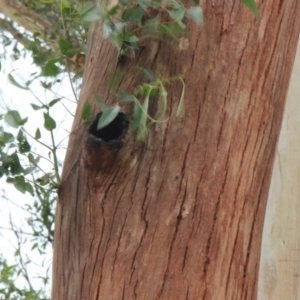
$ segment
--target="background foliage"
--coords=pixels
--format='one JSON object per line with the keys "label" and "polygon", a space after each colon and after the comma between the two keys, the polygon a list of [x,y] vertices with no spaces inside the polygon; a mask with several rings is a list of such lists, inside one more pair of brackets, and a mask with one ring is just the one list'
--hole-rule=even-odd
{"label": "background foliage", "polygon": [[[6,232],[10,230],[13,241],[13,259],[8,259],[4,249],[0,258],[0,299],[50,299],[51,256],[54,230],[54,215],[57,186],[59,182],[62,162],[69,132],[62,130],[62,123],[67,116],[70,120],[75,108],[82,75],[82,64],[75,59],[85,52],[88,24],[79,19],[78,15],[86,3],[77,2],[43,1],[21,1],[19,2],[5,2],[5,6],[0,5],[0,43],[4,45],[3,50],[0,54],[0,63],[1,73],[11,85],[15,87],[14,99],[10,103],[6,92],[2,91],[2,104],[0,110],[0,177],[17,189],[20,196],[7,199],[8,191],[2,190],[2,208],[7,201],[15,208],[9,213],[7,226],[1,225],[2,237],[7,236]],[[31,64],[29,73],[19,65],[27,66]],[[23,219],[19,223],[20,213]]]}

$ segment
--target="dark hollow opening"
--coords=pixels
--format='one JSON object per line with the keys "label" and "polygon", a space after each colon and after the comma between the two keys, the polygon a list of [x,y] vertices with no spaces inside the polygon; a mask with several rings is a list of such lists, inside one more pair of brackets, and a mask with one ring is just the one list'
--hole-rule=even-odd
{"label": "dark hollow opening", "polygon": [[101,113],[98,113],[95,119],[91,125],[89,129],[89,134],[93,135],[95,139],[99,139],[99,142],[104,141],[102,142],[111,144],[116,143],[120,143],[127,133],[128,131],[129,124],[128,117],[123,113],[122,112],[118,113],[117,117],[109,124],[103,128],[99,130],[97,130],[97,126],[99,119],[103,112],[99,112]]}

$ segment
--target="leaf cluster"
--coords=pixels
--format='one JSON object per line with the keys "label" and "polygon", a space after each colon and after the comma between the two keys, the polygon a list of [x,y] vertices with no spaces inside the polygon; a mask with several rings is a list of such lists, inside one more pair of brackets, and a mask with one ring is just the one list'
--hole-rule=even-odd
{"label": "leaf cluster", "polygon": [[[138,86],[132,95],[122,90],[117,93],[118,101],[133,105],[133,110],[131,130],[138,132],[137,139],[142,141],[146,138],[148,131],[148,127],[156,123],[160,123],[168,121],[170,117],[166,117],[166,112],[168,105],[168,93],[165,85],[177,80],[181,80],[183,86],[180,99],[177,106],[176,112],[176,116],[179,116],[183,114],[184,106],[184,101],[185,85],[183,79],[179,76],[172,78],[162,79],[156,76],[149,70],[144,70],[150,77],[151,81]],[[151,103],[151,107],[156,106],[156,111],[152,117],[149,108]]]}
{"label": "leaf cluster", "polygon": [[[54,209],[56,197],[56,190],[60,180],[59,173],[60,172],[57,157],[57,151],[58,147],[54,144],[54,131],[56,127],[56,122],[52,117],[50,113],[50,108],[60,101],[60,99],[54,99],[48,104],[39,105],[31,104],[34,110],[43,110],[44,122],[44,130],[49,132],[53,143],[51,147],[41,141],[43,131],[38,127],[33,135],[26,131],[25,126],[28,120],[27,118],[22,118],[16,110],[10,110],[3,115],[0,115],[0,119],[2,123],[0,126],[0,177],[5,176],[7,183],[13,184],[16,189],[22,193],[28,193],[36,198],[32,206],[27,206],[27,211],[31,216],[31,220],[30,224],[34,236],[40,240],[34,245],[40,249],[45,248],[48,243],[53,241],[54,229]],[[48,158],[43,157],[42,155],[36,154],[31,145],[34,142],[39,143],[48,150]],[[43,169],[43,160],[47,159],[48,163],[52,161],[53,168],[51,172],[45,172]],[[11,131],[6,130],[7,126],[12,127]]]}
{"label": "leaf cluster", "polygon": [[[85,14],[89,4],[84,1],[56,1],[46,0],[42,1],[28,0],[21,0],[19,5],[21,5],[24,16],[19,16],[17,12],[14,15],[13,19],[0,15],[0,39],[4,46],[6,47],[15,43],[12,48],[13,52],[12,57],[16,60],[31,55],[33,61],[42,71],[38,74],[34,74],[36,77],[41,76],[54,77],[63,72],[67,69],[74,72],[76,76],[80,73],[81,67],[76,64],[74,57],[79,53],[85,52],[86,42],[89,24],[81,18]],[[17,22],[25,17],[28,21],[20,23],[25,27],[25,31]]]}
{"label": "leaf cluster", "polygon": [[28,285],[22,287],[16,283],[17,279],[22,277],[23,270],[18,265],[14,264],[10,264],[0,255],[0,295],[1,299],[14,300],[35,300],[40,299],[49,300],[51,299],[47,298],[42,288],[38,290],[33,288],[30,283],[30,281]]}
{"label": "leaf cluster", "polygon": [[[140,51],[142,42],[146,39],[161,39],[165,36],[169,36],[176,39],[180,36],[187,34],[184,18],[188,18],[193,19],[198,25],[202,25],[203,21],[203,15],[201,7],[198,6],[187,8],[179,1],[175,0],[169,0],[165,3],[159,0],[139,0],[135,1],[125,0],[120,0],[116,5],[109,9],[103,6],[98,17],[102,19],[104,26],[104,37],[112,40],[119,50],[119,55],[125,55],[130,57],[134,57],[135,52]],[[168,14],[169,18],[163,22],[162,14]]]}

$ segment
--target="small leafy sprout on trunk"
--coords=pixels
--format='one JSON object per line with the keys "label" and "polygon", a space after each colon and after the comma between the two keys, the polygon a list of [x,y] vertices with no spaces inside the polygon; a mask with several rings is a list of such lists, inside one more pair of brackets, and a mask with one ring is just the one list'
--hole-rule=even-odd
{"label": "small leafy sprout on trunk", "polygon": [[[168,99],[167,100],[168,93],[165,87],[165,84],[176,80],[180,80],[183,86],[180,99],[177,108],[176,112],[176,116],[182,116],[184,109],[184,101],[185,85],[183,80],[181,77],[177,77],[165,79],[158,78],[156,77],[153,81],[149,83],[145,83],[137,87],[133,94],[130,94],[124,91],[119,91],[117,94],[119,101],[131,104],[133,104],[133,112],[131,128],[132,131],[138,131],[137,138],[139,140],[145,140],[148,132],[148,127],[152,124],[156,123],[160,123],[168,121],[171,117],[166,117],[165,114],[167,109]],[[155,117],[152,117],[149,112],[150,100],[156,100],[157,100]]]}
{"label": "small leafy sprout on trunk", "polygon": [[241,2],[245,4],[248,7],[255,17],[256,18],[258,18],[258,8],[255,1],[253,0],[241,0]]}

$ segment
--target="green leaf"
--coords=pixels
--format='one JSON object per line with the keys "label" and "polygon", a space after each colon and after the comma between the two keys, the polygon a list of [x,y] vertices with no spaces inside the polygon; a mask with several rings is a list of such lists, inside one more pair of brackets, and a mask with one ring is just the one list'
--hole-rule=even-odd
{"label": "green leaf", "polygon": [[[3,260],[4,261],[1,261],[1,280],[2,286],[3,288],[3,283],[8,284],[6,285],[10,286],[14,276],[16,272],[16,265],[11,265],[9,266],[6,261]],[[1,293],[3,291],[4,293],[4,289],[1,289]],[[2,260],[2,258],[1,256],[1,260]],[[1,294],[4,295],[4,294],[5,293]]]}
{"label": "green leaf", "polygon": [[139,103],[137,102],[135,102],[134,106],[133,117],[133,121],[131,125],[131,130],[133,131],[137,130],[140,126],[141,121],[142,117],[143,111]]}
{"label": "green leaf", "polygon": [[108,108],[102,112],[102,114],[100,118],[99,119],[97,126],[97,130],[99,130],[103,128],[109,124],[115,119],[118,114],[120,110],[120,106],[114,106],[109,108]]}
{"label": "green leaf", "polygon": [[182,21],[184,17],[185,13],[185,8],[182,3],[177,2],[173,1],[175,2],[172,2],[172,5],[174,8],[175,9],[167,10],[169,14],[178,25],[180,28],[185,29],[186,27],[184,23]]}
{"label": "green leaf", "polygon": [[28,159],[31,163],[35,164],[34,155],[33,157],[32,153],[29,153],[28,155]]}
{"label": "green leaf", "polygon": [[255,1],[253,0],[241,0],[241,2],[245,4],[248,7],[255,17],[256,18],[258,18],[258,8]]}
{"label": "green leaf", "polygon": [[7,175],[7,171],[4,167],[0,166],[0,179],[4,174]]}
{"label": "green leaf", "polygon": [[38,243],[34,243],[32,247],[31,246],[31,250],[33,250],[37,248],[38,248]]}
{"label": "green leaf", "polygon": [[14,128],[18,128],[18,127],[23,125],[27,122],[27,118],[23,119],[21,119],[20,114],[15,110],[11,110],[6,113],[4,119],[7,124]]}
{"label": "green leaf", "polygon": [[157,16],[153,17],[155,18],[147,19],[145,22],[143,26],[144,27],[148,29],[148,28],[153,31],[156,31],[159,26],[161,23],[161,21],[159,17]]}
{"label": "green leaf", "polygon": [[70,5],[68,1],[61,1],[60,5],[61,3],[61,9],[66,8],[70,8]]}
{"label": "green leaf", "polygon": [[151,4],[151,0],[137,0],[137,3],[146,11],[150,4]]}
{"label": "green leaf", "polygon": [[73,9],[72,11],[72,9],[68,7],[65,7],[61,9],[61,15],[63,18],[63,19],[67,20],[72,18]]}
{"label": "green leaf", "polygon": [[92,108],[89,102],[85,102],[85,103],[82,110],[82,118],[85,122],[86,121],[90,118],[92,112]]}
{"label": "green leaf", "polygon": [[42,68],[43,77],[44,76],[55,76],[59,74],[60,70],[57,66],[56,66],[54,61],[48,61]]}
{"label": "green leaf", "polygon": [[25,186],[25,191],[29,192],[33,197],[34,195],[34,190],[32,186],[29,182],[25,182],[24,188]]}
{"label": "green leaf", "polygon": [[[139,140],[144,140],[146,137],[148,132],[147,127],[147,117],[149,102],[149,96],[150,95],[146,96],[144,102],[142,106],[142,112],[140,121],[139,132],[137,138]],[[149,93],[149,95],[151,91],[150,89]]]}
{"label": "green leaf", "polygon": [[40,159],[40,158],[38,155],[35,159],[34,156],[33,157],[32,153],[29,153],[27,157],[28,157],[29,163],[30,161],[33,165],[37,165]]}
{"label": "green leaf", "polygon": [[46,130],[51,131],[56,128],[56,123],[54,119],[47,113],[44,113],[44,126]]}
{"label": "green leaf", "polygon": [[10,83],[21,89],[28,90],[28,87],[25,87],[18,83],[13,76],[14,75],[9,74],[8,77]]}
{"label": "green leaf", "polygon": [[123,40],[126,40],[128,42],[134,44],[132,43],[136,43],[140,40],[139,39],[138,37],[134,35],[131,35],[129,36],[125,39]]}
{"label": "green leaf", "polygon": [[111,16],[116,15],[120,7],[117,5],[116,5],[112,7],[108,12],[109,15]]}
{"label": "green leaf", "polygon": [[126,22],[133,21],[140,21],[142,18],[145,12],[140,6],[135,7],[129,8],[125,10],[124,11],[122,15],[122,20]]}
{"label": "green leaf", "polygon": [[181,96],[180,99],[176,112],[176,116],[182,116],[182,115],[184,111],[184,101],[185,89],[185,85],[184,81],[180,78],[181,81],[183,85],[182,90]]}
{"label": "green leaf", "polygon": [[44,108],[46,106],[39,106],[35,104],[32,103],[30,104],[34,110],[39,110]]}
{"label": "green leaf", "polygon": [[1,159],[2,157],[2,164],[5,168],[10,165],[10,164],[14,159],[14,155],[15,157],[16,153],[14,153],[10,155],[4,154],[6,153],[0,153],[2,154]]}
{"label": "green leaf", "polygon": [[6,182],[9,183],[13,183],[14,182],[14,178],[12,177],[7,177]]}
{"label": "green leaf", "polygon": [[61,1],[60,5],[61,3],[61,8],[70,8],[70,4],[69,1]]}
{"label": "green leaf", "polygon": [[140,86],[139,85],[137,89],[138,95],[144,96],[148,97],[150,95],[154,88],[154,86],[150,84],[144,84]]}
{"label": "green leaf", "polygon": [[60,49],[60,50],[62,54],[66,54],[69,49],[70,49],[70,44],[67,40],[63,39],[59,39],[58,42]]}
{"label": "green leaf", "polygon": [[36,180],[39,184],[43,186],[47,185],[50,181],[52,177],[52,173],[45,173],[44,175]]}
{"label": "green leaf", "polygon": [[158,104],[157,115],[158,117],[162,117],[165,113],[167,106],[167,97],[168,93],[161,81],[160,83],[159,86],[159,100]]}
{"label": "green leaf", "polygon": [[20,129],[18,132],[17,136],[17,140],[20,142],[24,139],[24,135],[22,130]]}
{"label": "green leaf", "polygon": [[14,136],[10,133],[8,132],[0,131],[0,145],[3,144],[10,143],[14,140]]}
{"label": "green leaf", "polygon": [[199,26],[202,26],[203,24],[203,12],[201,7],[190,7],[186,12],[186,17],[191,19],[195,21]]}
{"label": "green leaf", "polygon": [[41,84],[43,88],[48,89],[48,90],[51,89],[52,85],[51,81],[50,83],[49,81],[48,83],[44,81],[40,81]]}
{"label": "green leaf", "polygon": [[25,168],[23,172],[24,172],[24,175],[26,175],[31,173],[37,168],[35,166],[31,167]]}
{"label": "green leaf", "polygon": [[35,137],[36,139],[40,139],[41,137],[41,133],[39,128],[38,127],[35,133]]}
{"label": "green leaf", "polygon": [[15,153],[10,156],[11,160],[9,164],[10,166],[10,171],[12,175],[21,174],[19,173],[23,172],[23,169],[20,163],[18,155]]}
{"label": "green leaf", "polygon": [[123,102],[130,103],[134,102],[136,98],[132,95],[127,93],[127,92],[120,90],[122,91],[119,91],[116,95],[119,100]]}
{"label": "green leaf", "polygon": [[24,176],[16,176],[13,183],[16,189],[20,191],[20,192],[24,194],[26,191],[26,185],[25,181]]}
{"label": "green leaf", "polygon": [[177,22],[177,21],[181,21],[184,17],[184,13],[185,13],[184,9],[180,9],[182,10],[168,10],[168,12],[173,19]]}
{"label": "green leaf", "polygon": [[154,82],[156,78],[155,74],[152,70],[137,66],[136,69],[139,71],[137,72],[143,73],[149,82]]}
{"label": "green leaf", "polygon": [[31,148],[30,145],[26,139],[24,138],[19,144],[19,150],[21,154],[22,152],[22,154],[30,151]]}
{"label": "green leaf", "polygon": [[68,50],[65,54],[67,57],[71,58],[78,54],[78,52],[79,54],[78,49],[72,49],[72,48]]}
{"label": "green leaf", "polygon": [[96,100],[100,107],[102,111],[106,110],[107,108],[106,104],[105,103],[100,97],[96,97]]}
{"label": "green leaf", "polygon": [[162,34],[168,35],[174,38],[175,39],[177,39],[177,36],[181,33],[183,29],[176,23],[177,24],[172,24],[173,23],[169,24],[160,24],[160,30]]}
{"label": "green leaf", "polygon": [[129,4],[129,0],[119,0],[120,4],[124,5],[122,6],[127,6]]}
{"label": "green leaf", "polygon": [[83,6],[79,12],[79,17],[82,21],[89,22],[93,22],[101,19],[100,11],[99,10],[96,5],[89,4],[85,4],[87,5]]}
{"label": "green leaf", "polygon": [[56,98],[58,99],[55,99],[51,101],[50,100],[49,107],[55,106],[54,105],[61,100],[61,98]]}
{"label": "green leaf", "polygon": [[197,5],[201,2],[198,0],[193,0],[193,2]]}
{"label": "green leaf", "polygon": [[184,8],[183,4],[180,2],[176,0],[167,0],[167,4],[168,8],[169,6],[174,8],[175,9],[179,10],[183,8]]}

